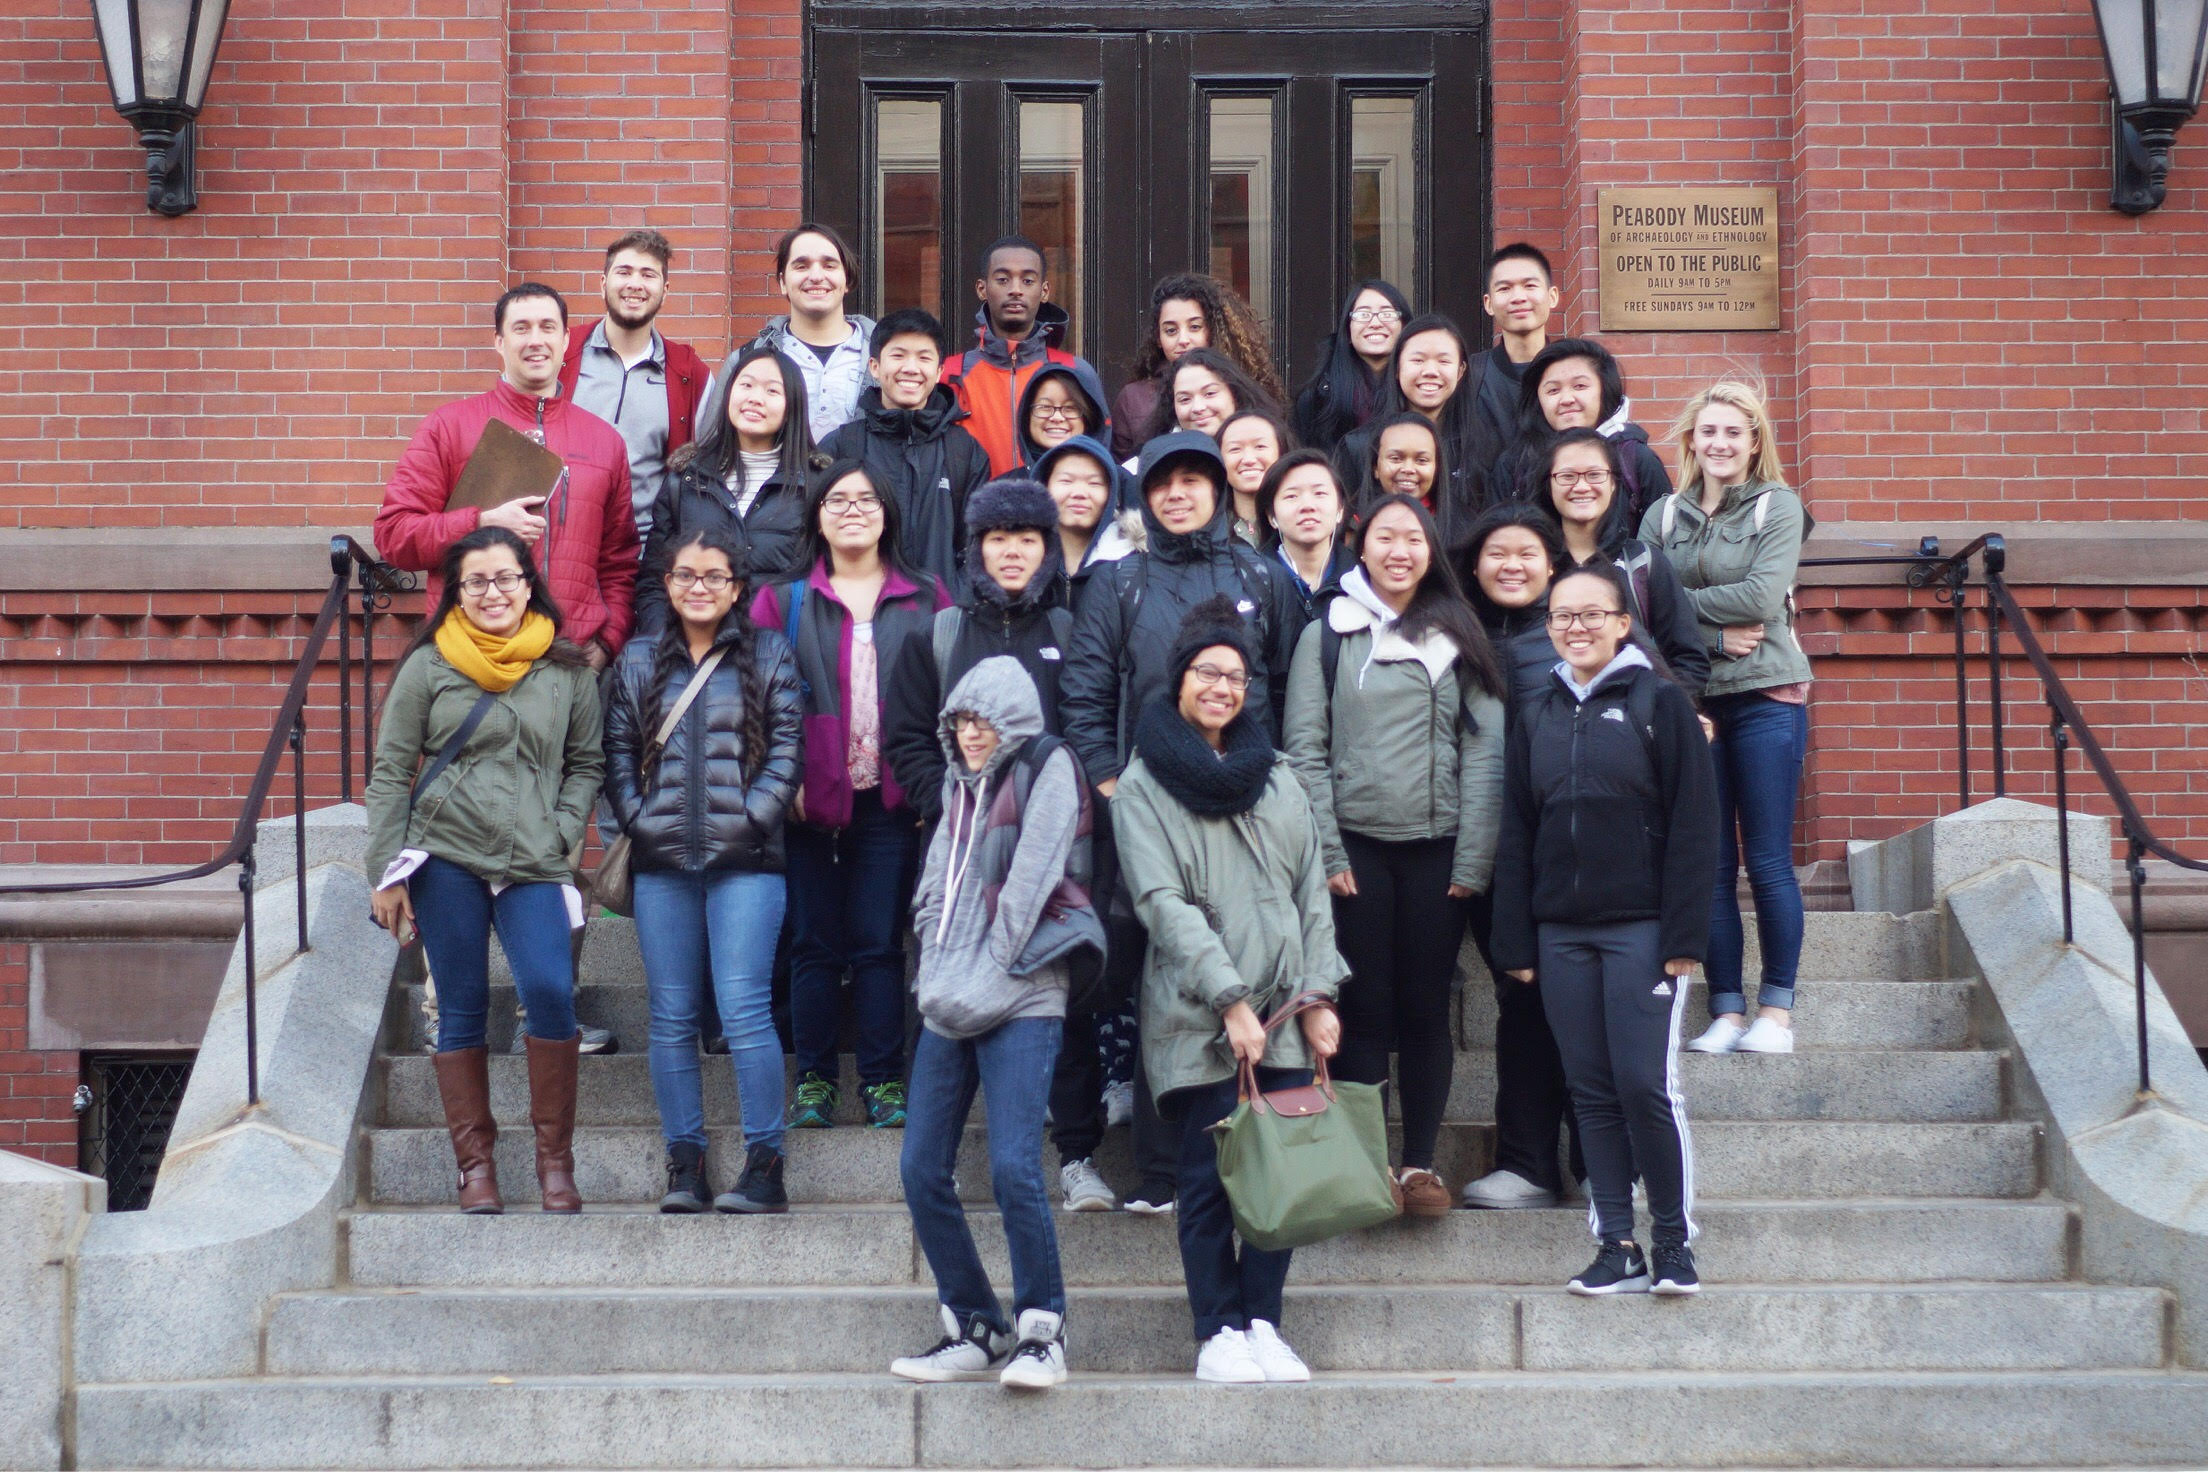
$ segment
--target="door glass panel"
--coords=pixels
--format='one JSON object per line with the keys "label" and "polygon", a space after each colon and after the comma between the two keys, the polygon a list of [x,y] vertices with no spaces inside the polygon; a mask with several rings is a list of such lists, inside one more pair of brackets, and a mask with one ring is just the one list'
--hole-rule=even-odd
{"label": "door glass panel", "polygon": [[1019,131],[1019,231],[1043,247],[1052,301],[1064,307],[1073,318],[1065,347],[1081,353],[1081,305],[1086,301],[1085,244],[1086,235],[1085,166],[1085,106],[1084,102],[1022,99],[1018,103]]}
{"label": "door glass panel", "polygon": [[1379,278],[1390,281],[1415,299],[1420,295],[1415,281],[1419,182],[1415,155],[1417,98],[1405,96],[1356,96],[1351,98],[1350,255],[1352,279]]}
{"label": "door glass panel", "polygon": [[1274,159],[1274,99],[1269,96],[1216,96],[1208,98],[1209,160],[1209,274],[1233,287],[1253,308],[1260,321],[1272,319]]}
{"label": "door glass panel", "polygon": [[875,185],[873,219],[875,236],[866,254],[875,263],[874,302],[879,314],[916,306],[941,317],[941,256],[943,235],[942,102],[934,100],[883,99],[876,101]]}

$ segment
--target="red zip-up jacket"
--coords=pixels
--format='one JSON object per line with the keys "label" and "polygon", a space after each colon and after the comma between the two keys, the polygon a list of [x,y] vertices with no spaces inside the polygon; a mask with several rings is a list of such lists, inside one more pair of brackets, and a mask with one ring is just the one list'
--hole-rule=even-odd
{"label": "red zip-up jacket", "polygon": [[[520,393],[501,379],[489,392],[443,405],[422,421],[391,472],[372,533],[380,555],[401,569],[431,572],[452,542],[478,528],[480,513],[476,508],[444,509],[487,423],[495,417],[526,435],[541,426],[545,445],[561,457],[569,474],[540,511],[549,527],[534,552],[562,615],[562,635],[580,644],[596,638],[610,653],[618,653],[633,626],[633,600],[640,549],[633,513],[626,443],[611,425],[559,398],[542,400]],[[440,591],[432,574],[426,596],[433,605]]]}

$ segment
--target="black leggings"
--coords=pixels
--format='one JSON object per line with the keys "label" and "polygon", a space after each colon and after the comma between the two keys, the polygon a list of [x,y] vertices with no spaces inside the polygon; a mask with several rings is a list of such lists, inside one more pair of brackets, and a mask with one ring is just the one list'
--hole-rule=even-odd
{"label": "black leggings", "polygon": [[1331,1071],[1348,1082],[1386,1083],[1390,1051],[1397,1054],[1404,1166],[1430,1170],[1453,1076],[1454,1043],[1449,1004],[1469,906],[1447,895],[1455,852],[1455,837],[1387,843],[1345,831],[1341,835],[1358,888],[1357,896],[1334,898],[1337,944],[1353,975],[1338,996],[1343,1041]]}

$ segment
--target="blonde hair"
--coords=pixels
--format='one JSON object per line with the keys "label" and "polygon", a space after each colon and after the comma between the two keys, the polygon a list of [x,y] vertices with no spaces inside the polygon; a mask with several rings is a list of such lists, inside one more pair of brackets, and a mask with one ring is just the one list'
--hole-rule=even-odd
{"label": "blonde hair", "polygon": [[1761,384],[1730,377],[1713,383],[1690,398],[1673,426],[1673,435],[1678,445],[1681,477],[1677,490],[1691,499],[1701,493],[1702,471],[1694,447],[1695,426],[1702,412],[1713,404],[1734,409],[1746,418],[1756,441],[1747,480],[1785,486],[1785,475]]}

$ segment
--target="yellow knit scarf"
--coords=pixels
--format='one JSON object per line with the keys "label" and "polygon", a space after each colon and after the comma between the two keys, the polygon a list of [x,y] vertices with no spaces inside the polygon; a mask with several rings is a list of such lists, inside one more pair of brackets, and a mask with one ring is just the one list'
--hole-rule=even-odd
{"label": "yellow knit scarf", "polygon": [[470,621],[459,608],[452,609],[438,628],[435,638],[436,647],[453,667],[489,692],[504,692],[520,682],[534,662],[550,649],[554,636],[553,620],[538,611],[527,611],[518,630],[509,637],[488,633]]}

